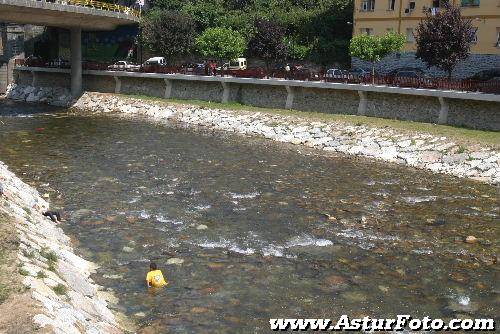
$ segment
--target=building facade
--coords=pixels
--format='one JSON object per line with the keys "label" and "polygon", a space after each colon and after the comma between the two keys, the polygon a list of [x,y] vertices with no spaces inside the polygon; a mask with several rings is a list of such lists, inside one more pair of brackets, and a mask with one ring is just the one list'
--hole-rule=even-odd
{"label": "building facade", "polygon": [[[433,15],[443,9],[445,2],[449,2],[461,8],[462,16],[469,18],[477,29],[475,42],[471,49],[471,55],[468,60],[461,63],[454,72],[454,77],[467,77],[485,69],[500,68],[500,0],[355,0],[353,35],[365,34],[382,35],[390,31],[401,33],[405,35],[407,40],[403,53],[389,56],[380,63],[378,67],[379,72],[384,74],[398,68],[405,67],[421,68],[430,74],[438,76],[445,74],[437,69],[427,69],[425,64],[415,59],[414,55],[416,48],[414,34],[419,23],[429,13]],[[365,66],[368,64],[353,58],[353,66]]]}

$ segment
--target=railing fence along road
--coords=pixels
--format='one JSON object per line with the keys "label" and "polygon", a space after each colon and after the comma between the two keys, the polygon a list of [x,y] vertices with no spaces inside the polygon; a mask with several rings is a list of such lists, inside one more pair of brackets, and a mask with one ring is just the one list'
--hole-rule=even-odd
{"label": "railing fence along road", "polygon": [[72,5],[76,6],[89,7],[97,9],[118,12],[138,17],[142,14],[137,10],[129,7],[115,4],[92,0],[52,0],[54,1],[46,0],[38,0],[38,1],[54,3],[66,5]]}
{"label": "railing fence along road", "polygon": [[[431,78],[425,77],[420,78],[406,77],[400,77],[392,75],[376,75],[374,79],[370,76],[356,76],[351,74],[335,75],[330,75],[324,72],[318,72],[307,70],[285,71],[281,70],[267,71],[262,68],[253,68],[255,69],[237,70],[219,70],[214,73],[218,76],[227,76],[231,77],[264,79],[266,78],[337,83],[362,84],[371,84],[398,87],[419,88],[445,90],[449,90],[495,94],[500,94],[500,80],[481,81],[466,79]],[[162,66],[142,66],[131,71],[133,72],[175,74],[198,75],[208,75],[205,69],[201,68],[185,66],[172,67]],[[60,66],[51,66],[47,63],[39,60],[34,60],[16,59],[16,66],[45,67],[62,67]],[[110,63],[89,62],[85,61],[82,65],[84,70],[96,70],[109,71],[108,67]]]}

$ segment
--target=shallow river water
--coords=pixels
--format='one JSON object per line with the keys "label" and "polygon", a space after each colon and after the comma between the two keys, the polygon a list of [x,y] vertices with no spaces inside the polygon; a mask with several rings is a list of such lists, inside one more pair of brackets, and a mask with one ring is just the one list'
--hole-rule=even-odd
{"label": "shallow river water", "polygon": [[[141,328],[151,333],[269,333],[269,318],[335,318],[341,315],[383,317],[406,314],[418,317],[497,317],[500,312],[500,288],[497,258],[500,234],[498,189],[488,185],[373,161],[336,156],[320,156],[314,151],[268,141],[221,134],[213,134],[116,116],[96,116],[0,101],[0,159],[23,179],[49,195],[53,207],[62,210],[66,219],[63,228],[74,240],[78,252],[102,266],[93,277],[97,283],[114,292],[120,301],[114,308],[124,313]],[[145,277],[150,259],[156,261],[171,284],[165,290],[152,292],[145,289]],[[470,234],[480,239],[477,244],[466,244],[463,240]]]}

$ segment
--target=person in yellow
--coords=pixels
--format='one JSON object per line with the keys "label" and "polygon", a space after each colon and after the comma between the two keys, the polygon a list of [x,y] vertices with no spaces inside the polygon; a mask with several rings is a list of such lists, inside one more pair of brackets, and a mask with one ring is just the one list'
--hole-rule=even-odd
{"label": "person in yellow", "polygon": [[167,285],[168,283],[164,278],[162,273],[160,269],[158,271],[156,263],[152,262],[150,264],[150,270],[147,274],[146,279],[147,285],[148,287],[152,287],[159,288]]}

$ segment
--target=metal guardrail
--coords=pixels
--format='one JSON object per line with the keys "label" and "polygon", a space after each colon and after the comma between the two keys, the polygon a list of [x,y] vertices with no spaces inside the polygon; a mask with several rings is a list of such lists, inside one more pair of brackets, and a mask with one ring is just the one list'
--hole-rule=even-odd
{"label": "metal guardrail", "polygon": [[129,7],[115,4],[98,1],[92,0],[42,0],[40,1],[56,3],[66,5],[71,5],[84,7],[88,7],[97,9],[110,11],[123,13],[125,14],[132,15],[136,17],[140,17],[141,15],[140,11]]}

